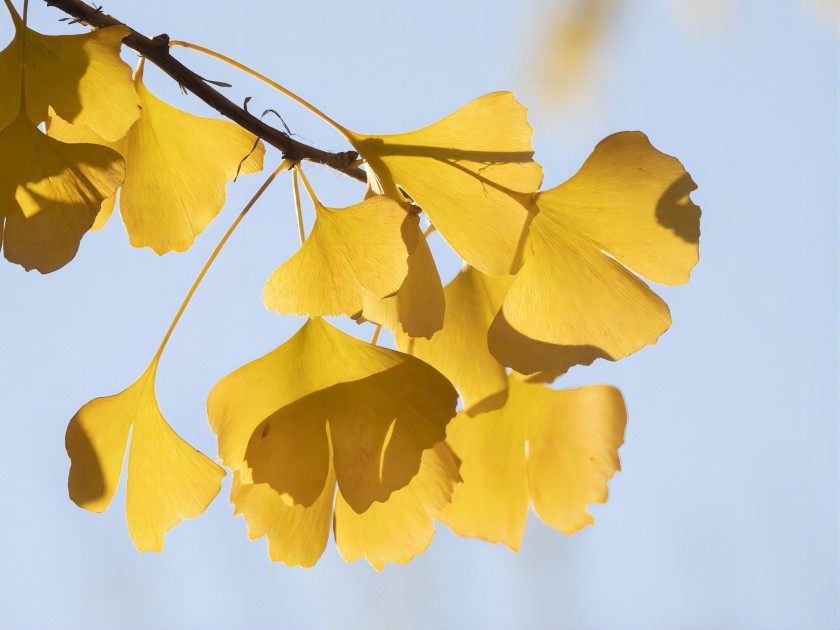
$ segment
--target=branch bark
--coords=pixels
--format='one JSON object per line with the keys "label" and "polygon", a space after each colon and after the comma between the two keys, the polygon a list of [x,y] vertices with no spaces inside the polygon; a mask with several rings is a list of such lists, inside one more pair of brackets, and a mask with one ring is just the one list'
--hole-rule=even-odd
{"label": "branch bark", "polygon": [[48,6],[54,6],[73,18],[94,28],[122,25],[130,29],[132,33],[123,39],[124,44],[136,51],[157,66],[177,82],[184,89],[188,90],[222,115],[254,134],[281,151],[283,157],[296,161],[307,160],[323,164],[362,182],[366,181],[365,171],[351,164],[359,157],[355,151],[333,153],[321,150],[295,140],[285,133],[267,124],[230,100],[208,84],[204,79],[172,56],[168,44],[169,38],[166,34],[149,38],[113,17],[81,0],[44,0]]}

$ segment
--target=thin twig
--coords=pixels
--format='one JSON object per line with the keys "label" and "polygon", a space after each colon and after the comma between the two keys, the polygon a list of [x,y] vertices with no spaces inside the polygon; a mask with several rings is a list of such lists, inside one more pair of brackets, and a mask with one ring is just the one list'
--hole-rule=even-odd
{"label": "thin twig", "polygon": [[80,0],[45,0],[47,5],[56,7],[79,22],[98,28],[119,25],[127,26],[132,32],[122,42],[139,53],[170,76],[183,88],[191,92],[222,115],[254,134],[281,151],[284,157],[294,161],[307,160],[323,164],[362,182],[366,181],[365,171],[352,164],[359,157],[355,151],[337,152],[327,152],[297,141],[285,133],[265,123],[231,101],[212,87],[201,77],[172,56],[168,44],[170,38],[166,35],[159,35],[150,39],[112,16]]}

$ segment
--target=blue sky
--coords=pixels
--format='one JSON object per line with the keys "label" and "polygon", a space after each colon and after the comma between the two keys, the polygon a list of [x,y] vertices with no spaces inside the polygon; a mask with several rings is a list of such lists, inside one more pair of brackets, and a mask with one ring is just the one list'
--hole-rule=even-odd
{"label": "blue sky", "polygon": [[[188,253],[162,256],[131,248],[119,219],[86,239],[72,264],[47,277],[0,264],[2,346],[0,401],[6,474],[0,477],[0,626],[5,628],[308,627],[834,628],[840,625],[838,523],[838,26],[806,0],[731,0],[710,26],[666,0],[614,0],[620,10],[605,28],[589,73],[565,86],[579,97],[559,103],[544,96],[562,77],[540,76],[535,68],[551,3],[538,0],[401,3],[381,1],[298,3],[251,1],[232,11],[230,3],[113,0],[104,8],[150,36],[162,32],[225,52],[277,79],[353,130],[399,132],[426,125],[485,92],[510,88],[528,108],[547,188],[569,178],[600,139],[618,130],[641,129],[660,150],[679,157],[700,187],[692,196],[703,210],[700,262],[687,286],[657,289],[671,306],[674,324],[660,342],[623,361],[573,369],[556,387],[606,382],[622,388],[630,413],[620,472],[610,484],[610,501],[592,509],[597,524],[567,538],[531,516],[521,551],[455,537],[442,525],[430,549],[407,566],[388,566],[380,575],[363,562],[347,566],[331,544],[314,570],[291,569],[268,561],[264,541],[248,542],[244,522],[226,501],[231,477],[205,515],[170,531],[162,554],[138,554],[127,535],[121,489],[107,513],[97,516],[79,509],[66,496],[65,424],[84,401],[123,390],[146,366],[181,299],[218,238],[260,182],[257,175],[229,187],[229,204]],[[176,431],[211,457],[217,452],[205,413],[205,397],[218,378],[285,341],[301,320],[269,313],[262,304],[262,287],[269,274],[298,247],[288,178],[276,185],[238,230],[195,297],[163,358],[157,392],[164,413]],[[289,102],[217,64],[183,51],[177,53],[205,77],[231,81],[234,101],[252,95],[252,109],[278,108],[295,134],[326,149],[348,149],[335,133]],[[360,197],[360,185],[311,165],[307,171],[326,204],[347,205]],[[173,104],[197,113],[209,111],[153,68],[146,68],[148,84]],[[45,32],[68,32],[57,11],[32,0],[31,24]],[[455,274],[459,262],[437,241],[434,248],[446,278]],[[9,21],[0,20],[4,42],[12,35]]]}

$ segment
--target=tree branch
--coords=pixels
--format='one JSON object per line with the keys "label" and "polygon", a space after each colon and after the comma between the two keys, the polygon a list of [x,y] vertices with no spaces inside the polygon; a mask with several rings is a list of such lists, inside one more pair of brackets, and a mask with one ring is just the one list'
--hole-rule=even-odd
{"label": "tree branch", "polygon": [[171,55],[167,35],[160,35],[150,39],[117,19],[80,0],[45,0],[48,6],[54,6],[73,18],[94,28],[101,28],[118,25],[126,26],[132,31],[122,42],[153,63],[176,81],[182,88],[191,92],[219,113],[281,151],[283,157],[296,161],[307,160],[323,164],[362,182],[366,181],[365,171],[351,164],[359,157],[355,151],[332,153],[298,142],[285,133],[265,123],[234,103],[208,84],[205,80]]}

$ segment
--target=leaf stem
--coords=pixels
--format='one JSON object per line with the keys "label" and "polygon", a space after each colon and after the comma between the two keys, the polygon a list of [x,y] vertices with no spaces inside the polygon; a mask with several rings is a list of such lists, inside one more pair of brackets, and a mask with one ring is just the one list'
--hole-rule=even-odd
{"label": "leaf stem", "polygon": [[314,205],[317,213],[318,208],[323,208],[323,206],[319,200],[312,187],[308,179],[305,175],[299,163],[294,166],[296,172],[300,177],[306,189],[308,194]]}
{"label": "leaf stem", "polygon": [[305,236],[299,189],[298,174],[296,167],[293,171],[293,193],[300,241],[301,247],[305,241]]}
{"label": "leaf stem", "polygon": [[145,57],[140,56],[134,71],[133,78],[135,85],[143,81],[145,65]]}
{"label": "leaf stem", "polygon": [[[26,58],[26,29],[28,18],[28,0],[24,0],[23,5],[23,15],[21,19],[19,15],[15,22],[16,32],[16,36],[20,38],[19,46],[20,54],[20,101],[18,115],[20,117],[28,117],[28,112],[26,100],[26,78],[25,74]],[[14,9],[9,0],[7,0],[8,6]],[[13,15],[13,21],[17,14],[16,10]]]}
{"label": "leaf stem", "polygon": [[4,0],[6,6],[15,25],[16,32],[22,24],[22,19],[16,8],[14,6],[11,0]]}
{"label": "leaf stem", "polygon": [[176,46],[185,48],[199,52],[226,63],[265,83],[286,96],[331,126],[349,141],[347,129],[339,124],[316,107],[290,90],[257,71],[229,57],[211,49],[192,43],[180,40],[171,40],[169,44],[170,48]]}
{"label": "leaf stem", "polygon": [[214,250],[209,257],[193,283],[169,327],[152,361],[155,368],[176,326],[199,285],[214,261],[234,231],[249,211],[270,185],[279,173],[290,168],[294,162],[290,160],[286,159],[277,167],[265,181],[240,213],[222,237]]}
{"label": "leaf stem", "polygon": [[378,339],[382,328],[382,324],[377,324],[375,329],[370,343],[373,345],[377,345]]}

